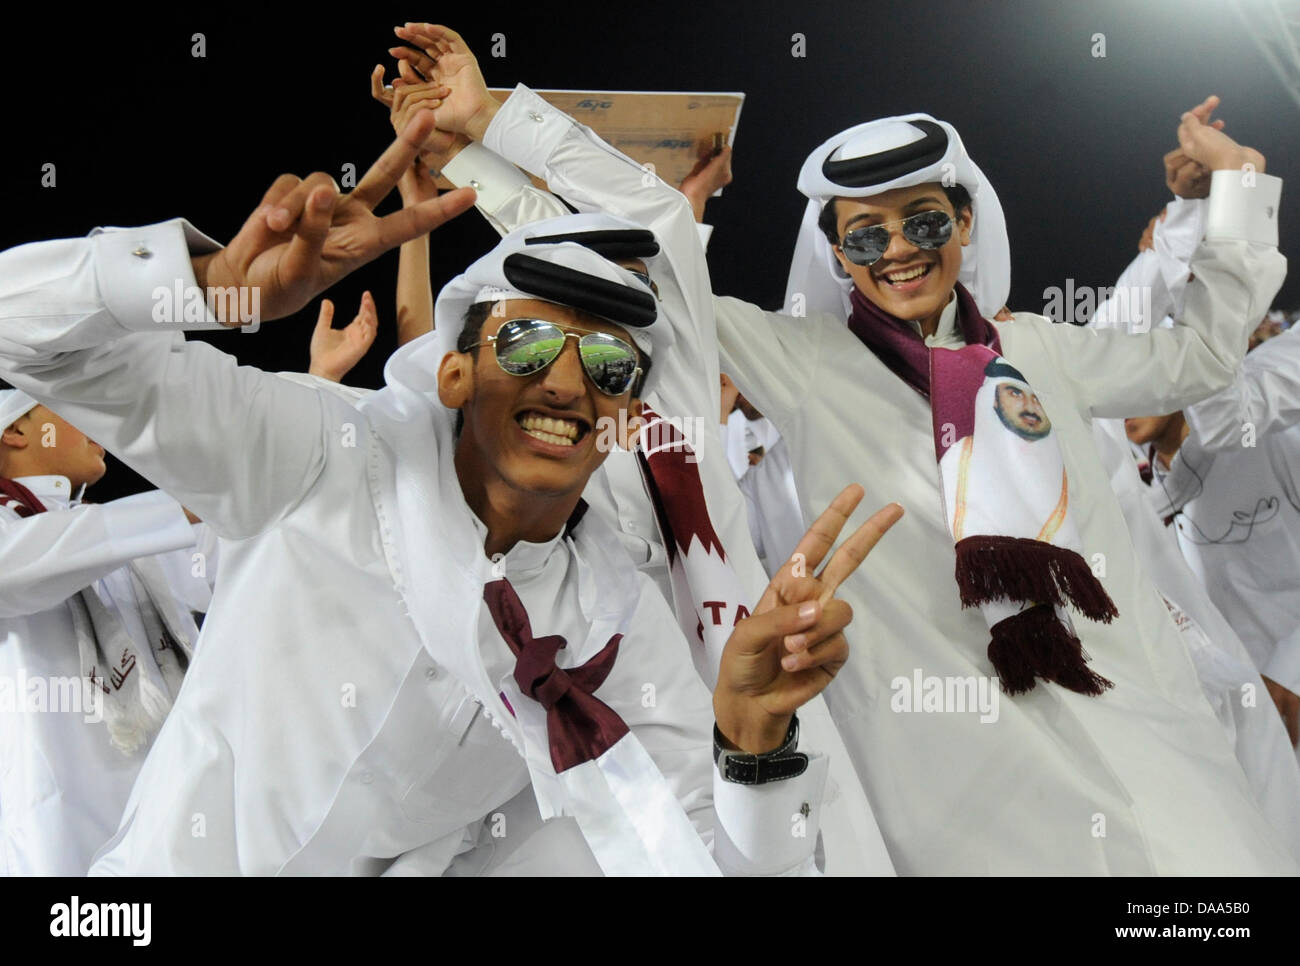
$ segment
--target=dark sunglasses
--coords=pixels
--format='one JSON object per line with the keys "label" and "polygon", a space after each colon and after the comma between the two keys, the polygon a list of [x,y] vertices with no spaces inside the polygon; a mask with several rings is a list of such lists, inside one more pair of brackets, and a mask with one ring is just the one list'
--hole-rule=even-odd
{"label": "dark sunglasses", "polygon": [[883,256],[890,243],[892,226],[901,225],[904,239],[919,249],[928,250],[936,249],[947,243],[952,236],[953,218],[945,212],[936,210],[918,213],[902,220],[858,228],[845,234],[840,246],[846,257],[856,265],[872,265]]}
{"label": "dark sunglasses", "polygon": [[503,371],[516,376],[527,376],[542,371],[560,355],[569,336],[578,340],[579,357],[585,372],[599,391],[610,396],[619,396],[626,392],[640,372],[637,351],[634,346],[610,334],[586,330],[566,331],[553,321],[531,318],[518,318],[504,323],[495,335],[468,347],[473,348],[493,343],[498,364]]}

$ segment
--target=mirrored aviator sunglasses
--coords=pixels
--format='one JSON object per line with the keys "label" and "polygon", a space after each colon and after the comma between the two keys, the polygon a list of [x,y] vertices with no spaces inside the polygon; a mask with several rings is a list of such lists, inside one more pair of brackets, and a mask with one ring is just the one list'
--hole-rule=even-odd
{"label": "mirrored aviator sunglasses", "polygon": [[610,334],[581,330],[567,332],[557,324],[543,319],[521,318],[505,322],[495,334],[469,348],[493,343],[498,364],[503,371],[516,376],[527,376],[542,371],[562,353],[567,338],[577,338],[580,361],[589,378],[599,391],[610,396],[618,396],[627,391],[640,371],[636,347]]}
{"label": "mirrored aviator sunglasses", "polygon": [[882,257],[889,246],[891,237],[891,227],[900,226],[904,239],[919,249],[928,250],[938,249],[952,237],[953,218],[944,211],[933,210],[918,213],[902,220],[858,228],[845,234],[840,246],[848,260],[858,265],[872,265]]}

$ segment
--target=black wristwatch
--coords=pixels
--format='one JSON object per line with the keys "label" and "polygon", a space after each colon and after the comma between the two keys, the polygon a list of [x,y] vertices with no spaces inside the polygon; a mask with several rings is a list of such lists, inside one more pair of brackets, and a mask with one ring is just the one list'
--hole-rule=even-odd
{"label": "black wristwatch", "polygon": [[715,762],[723,779],[729,782],[748,785],[758,785],[792,778],[803,774],[808,765],[808,755],[796,751],[798,736],[798,716],[793,716],[784,743],[775,750],[761,754],[752,754],[724,748],[721,734],[715,722],[713,738]]}

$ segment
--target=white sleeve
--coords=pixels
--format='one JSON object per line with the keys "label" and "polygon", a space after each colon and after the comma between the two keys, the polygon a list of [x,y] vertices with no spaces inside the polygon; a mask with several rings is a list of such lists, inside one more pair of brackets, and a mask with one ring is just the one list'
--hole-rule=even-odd
{"label": "white sleeve", "polygon": [[29,244],[0,253],[0,376],[45,404],[196,513],[222,536],[241,539],[262,532],[295,506],[323,469],[329,439],[322,395],[312,389],[236,363],[235,359],[201,342],[184,342],[180,329],[220,329],[205,309],[190,263],[191,250],[212,249],[212,243],[182,220],[142,228],[98,230],[88,238]]}
{"label": "white sleeve", "polygon": [[1152,239],[1153,249],[1159,257],[1163,283],[1176,309],[1181,307],[1183,294],[1190,277],[1190,262],[1205,235],[1209,203],[1207,199],[1190,199],[1176,198],[1168,203],[1165,220],[1157,220]]}
{"label": "white sleeve", "polygon": [[194,544],[194,534],[179,503],[157,490],[98,505],[86,505],[20,518],[10,510],[0,511],[0,618],[33,614],[55,606],[107,574],[137,558],[184,548]]}
{"label": "white sleeve", "polygon": [[814,856],[820,830],[829,760],[824,754],[810,752],[808,766],[803,775],[762,785],[741,785],[723,780],[720,773],[714,768],[714,807],[716,819],[713,856],[724,875],[750,876],[817,875]]}
{"label": "white sleeve", "polygon": [[[651,758],[725,874],[785,874],[812,867],[826,774],[824,755],[820,766],[813,755],[805,775],[763,786],[747,786],[723,782],[712,760],[713,707],[710,694],[693,667],[688,645],[662,595],[645,573],[638,573],[639,604],[620,648],[614,672],[619,679],[599,696],[621,717]],[[806,818],[800,811],[804,801],[809,805]]]}
{"label": "white sleeve", "polygon": [[713,301],[721,366],[748,399],[780,430],[787,425],[791,416],[800,410],[813,389],[814,376],[820,364],[824,316],[802,318],[766,311],[752,304],[730,297],[715,297]]}
{"label": "white sleeve", "polygon": [[1255,185],[1243,186],[1240,171],[1214,171],[1204,240],[1191,263],[1194,279],[1187,284],[1183,308],[1171,329],[1159,329],[1138,337],[1115,331],[1088,329],[1031,318],[999,325],[999,332],[1013,341],[1023,335],[1036,336],[1086,413],[1101,417],[1122,417],[1175,412],[1230,385],[1243,358],[1249,333],[1268,309],[1285,276],[1286,260],[1277,250],[1277,213],[1282,181],[1270,175],[1255,175]]}
{"label": "white sleeve", "polygon": [[1099,305],[1089,325],[1101,328],[1117,328],[1135,334],[1148,332],[1165,317],[1178,315],[1190,273],[1190,263],[1205,233],[1206,200],[1176,198],[1168,203],[1164,220],[1157,219],[1153,232],[1151,249],[1140,252],[1118,279],[1110,296]]}
{"label": "white sleeve", "polygon": [[456,187],[474,187],[477,197],[476,206],[493,228],[503,236],[531,222],[566,215],[569,211],[561,201],[553,195],[536,187],[524,172],[482,144],[473,142],[462,149],[442,170],[442,175]]}
{"label": "white sleeve", "polygon": [[1116,329],[1133,334],[1147,333],[1162,319],[1174,311],[1173,299],[1164,283],[1160,256],[1152,250],[1140,251],[1121,274],[1107,298],[1098,305],[1087,327],[1102,329]]}
{"label": "white sleeve", "polygon": [[1300,331],[1292,330],[1268,341],[1247,355],[1235,380],[1229,388],[1187,408],[1184,413],[1192,433],[1205,451],[1214,453],[1235,450],[1248,438],[1252,439],[1285,429],[1300,420]]}
{"label": "white sleeve", "polygon": [[603,211],[651,228],[697,311],[705,306],[710,293],[707,269],[693,212],[684,195],[658,178],[649,167],[642,166],[603,141],[595,134],[520,83],[498,112],[484,135],[483,145],[520,167],[542,178],[550,189],[582,211]]}

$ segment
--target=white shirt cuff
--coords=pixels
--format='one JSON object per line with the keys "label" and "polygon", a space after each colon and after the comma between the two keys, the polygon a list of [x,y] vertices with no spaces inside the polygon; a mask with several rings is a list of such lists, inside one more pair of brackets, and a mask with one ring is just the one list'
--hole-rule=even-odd
{"label": "white shirt cuff", "polygon": [[196,534],[181,506],[176,500],[161,491],[153,490],[111,501],[98,507],[104,515],[106,529],[116,556],[126,560],[195,546]]}
{"label": "white shirt cuff", "polygon": [[812,871],[812,860],[819,834],[829,759],[824,753],[809,753],[809,767],[798,777],[761,785],[744,785],[725,781],[714,768],[714,806],[716,821],[714,844],[714,859],[724,874],[749,876],[795,874]]}
{"label": "white shirt cuff", "polygon": [[713,225],[702,223],[696,223],[697,234],[698,233],[702,248],[707,252],[709,243],[713,229]]}
{"label": "white shirt cuff", "polygon": [[1276,247],[1278,243],[1278,208],[1280,200],[1282,179],[1272,175],[1234,170],[1217,170],[1213,172],[1206,216],[1205,237],[1207,241],[1240,240]]}
{"label": "white shirt cuff", "polygon": [[[138,228],[97,228],[90,236],[94,249],[96,279],[106,310],[127,331],[210,330],[225,328],[207,311],[206,294],[197,287],[190,256],[219,250],[221,246],[198,231],[183,218]],[[243,301],[250,307],[254,304],[250,292]]]}
{"label": "white shirt cuff", "polygon": [[1300,629],[1279,642],[1261,670],[1261,674],[1271,679],[1296,694],[1300,694]]}
{"label": "white shirt cuff", "polygon": [[477,195],[476,206],[489,215],[495,214],[505,202],[511,199],[521,187],[529,186],[532,182],[520,169],[481,143],[469,143],[441,169],[442,175],[456,187],[473,187]]}
{"label": "white shirt cuff", "polygon": [[485,147],[534,174],[542,175],[549,159],[560,142],[573,128],[575,122],[522,84],[519,84],[494,117],[485,134],[482,142]]}

